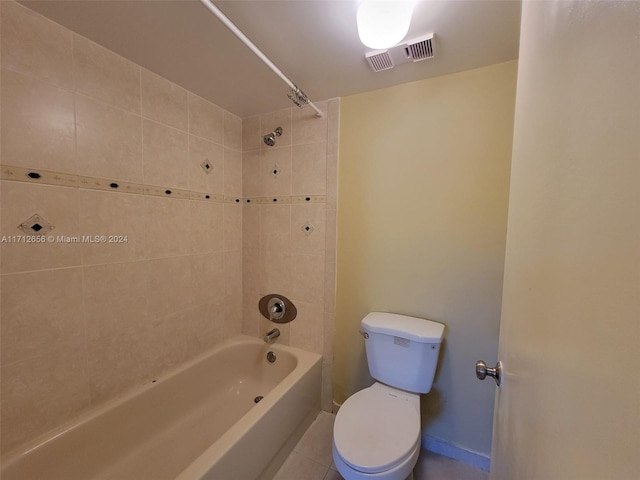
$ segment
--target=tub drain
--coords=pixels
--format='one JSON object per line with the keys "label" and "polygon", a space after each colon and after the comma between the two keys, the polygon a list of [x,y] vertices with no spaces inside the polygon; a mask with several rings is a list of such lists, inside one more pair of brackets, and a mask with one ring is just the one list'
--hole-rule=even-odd
{"label": "tub drain", "polygon": [[264,397],[262,396],[256,396],[254,399],[254,403],[257,403],[261,401]]}

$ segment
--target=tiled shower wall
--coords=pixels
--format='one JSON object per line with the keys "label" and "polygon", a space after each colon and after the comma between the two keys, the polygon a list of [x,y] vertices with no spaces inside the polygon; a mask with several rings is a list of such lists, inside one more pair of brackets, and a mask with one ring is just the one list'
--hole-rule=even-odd
{"label": "tiled shower wall", "polygon": [[[335,308],[336,222],[339,99],[316,104],[327,115],[318,119],[310,109],[290,108],[243,120],[243,294],[244,300],[243,333],[260,336],[275,326],[282,332],[278,342],[323,354],[322,408],[331,412],[332,402],[331,374],[333,365],[333,351]],[[264,295],[273,293],[284,295],[294,303],[298,311],[298,317],[290,324],[277,325],[262,317],[258,310],[258,301]],[[280,126],[284,133],[276,139],[276,145],[270,148],[262,141],[262,137]]]}
{"label": "tiled shower wall", "polygon": [[[133,387],[147,382],[242,329],[242,122],[238,117],[13,2],[1,1],[1,171],[1,275],[1,374],[2,448],[4,452]],[[25,235],[17,226],[25,223],[27,229],[37,221],[29,219],[35,214],[53,226],[51,243],[18,243],[10,237]],[[128,238],[125,243],[67,243],[57,238],[122,234]],[[40,178],[27,178],[27,172],[38,173]]]}

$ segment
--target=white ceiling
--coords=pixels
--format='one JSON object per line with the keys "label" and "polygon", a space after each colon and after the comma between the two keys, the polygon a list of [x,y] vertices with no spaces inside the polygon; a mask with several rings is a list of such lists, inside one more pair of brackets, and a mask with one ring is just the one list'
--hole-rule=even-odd
{"label": "white ceiling", "polygon": [[[363,56],[368,49],[359,42],[356,26],[357,0],[237,0],[214,2],[276,65],[314,101],[343,96],[515,59],[518,55],[520,0],[418,0],[407,39],[433,32],[435,58],[377,73],[372,72]],[[196,0],[71,1],[49,0],[22,0],[23,4],[240,116],[245,117],[292,106],[287,97],[288,87],[223,26],[221,22]]]}

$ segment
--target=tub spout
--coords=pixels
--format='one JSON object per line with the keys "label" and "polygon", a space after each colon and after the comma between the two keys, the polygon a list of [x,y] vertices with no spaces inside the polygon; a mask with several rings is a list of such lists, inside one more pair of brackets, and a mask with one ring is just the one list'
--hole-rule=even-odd
{"label": "tub spout", "polygon": [[278,337],[280,336],[280,332],[278,328],[275,328],[266,333],[264,337],[264,342],[269,343],[274,340]]}

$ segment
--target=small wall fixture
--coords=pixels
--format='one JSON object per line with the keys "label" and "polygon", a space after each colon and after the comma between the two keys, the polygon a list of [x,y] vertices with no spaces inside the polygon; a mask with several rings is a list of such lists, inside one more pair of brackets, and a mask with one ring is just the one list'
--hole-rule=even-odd
{"label": "small wall fixture", "polygon": [[295,319],[297,315],[297,310],[293,303],[285,296],[278,294],[270,294],[261,298],[258,305],[260,313],[267,319],[275,323],[288,323]]}
{"label": "small wall fixture", "polygon": [[401,42],[408,32],[411,21],[415,0],[363,0],[357,11],[357,24],[360,40],[365,46],[375,49],[384,49],[392,47]]}

